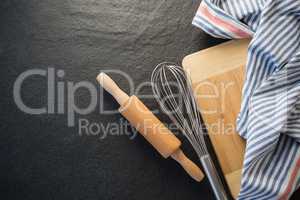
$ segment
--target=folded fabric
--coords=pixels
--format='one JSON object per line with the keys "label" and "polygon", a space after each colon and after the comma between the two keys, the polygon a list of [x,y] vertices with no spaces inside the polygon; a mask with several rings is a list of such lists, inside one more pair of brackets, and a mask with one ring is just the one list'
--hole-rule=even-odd
{"label": "folded fabric", "polygon": [[248,50],[245,80],[243,88],[241,109],[237,121],[237,130],[241,136],[247,140],[240,193],[238,199],[268,199],[288,199],[291,195],[300,185],[300,81],[300,0],[203,0],[192,23],[214,37],[231,39],[246,38],[252,38]]}

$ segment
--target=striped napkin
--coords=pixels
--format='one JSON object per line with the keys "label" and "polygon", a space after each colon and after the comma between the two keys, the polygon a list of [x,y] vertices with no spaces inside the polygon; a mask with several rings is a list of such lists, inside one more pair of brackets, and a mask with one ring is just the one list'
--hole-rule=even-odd
{"label": "striped napkin", "polygon": [[248,54],[246,68],[246,76],[242,94],[242,105],[237,121],[237,130],[241,136],[247,140],[246,150],[242,177],[241,188],[238,199],[257,199],[261,200],[280,199],[288,199],[291,195],[300,185],[300,62],[300,0],[203,0],[192,23],[214,37],[231,39],[252,38],[251,42],[248,48]]}

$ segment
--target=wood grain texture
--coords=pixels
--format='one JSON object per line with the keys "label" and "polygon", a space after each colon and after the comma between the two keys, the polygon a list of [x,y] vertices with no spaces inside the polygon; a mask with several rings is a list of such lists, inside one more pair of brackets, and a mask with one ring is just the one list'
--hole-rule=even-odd
{"label": "wood grain texture", "polygon": [[242,169],[238,170],[237,170],[231,173],[225,175],[226,180],[229,186],[231,192],[234,198],[237,198],[238,195],[240,190],[240,183],[241,179]]}
{"label": "wood grain texture", "polygon": [[245,147],[245,141],[236,133],[236,119],[240,109],[242,88],[244,77],[244,67],[246,63],[248,40],[240,40],[238,41],[232,41],[207,49],[198,52],[187,56],[183,61],[183,66],[192,80],[194,91],[200,110],[202,116],[208,130],[209,136],[232,194],[235,198],[239,192],[241,171]]}

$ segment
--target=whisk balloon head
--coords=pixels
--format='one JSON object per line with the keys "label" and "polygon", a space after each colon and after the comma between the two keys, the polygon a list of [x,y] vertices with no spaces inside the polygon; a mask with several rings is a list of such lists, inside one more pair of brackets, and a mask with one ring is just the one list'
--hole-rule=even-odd
{"label": "whisk balloon head", "polygon": [[201,124],[200,116],[197,105],[192,88],[191,80],[187,76],[185,70],[181,67],[175,64],[171,63],[162,63],[157,65],[153,72],[151,77],[152,87],[153,92],[156,99],[159,103],[162,109],[176,125],[181,131],[188,139],[195,149],[199,156],[203,155],[207,153],[207,151],[204,139],[203,132]]}
{"label": "whisk balloon head", "polygon": [[213,189],[215,195],[218,200],[226,200],[228,199],[222,182],[211,158],[208,152],[201,124],[201,120],[194,94],[192,88],[191,82],[183,68],[172,63],[160,63],[154,70],[151,77],[152,89],[155,97],[163,110],[177,126],[190,142],[197,154],[207,175]]}

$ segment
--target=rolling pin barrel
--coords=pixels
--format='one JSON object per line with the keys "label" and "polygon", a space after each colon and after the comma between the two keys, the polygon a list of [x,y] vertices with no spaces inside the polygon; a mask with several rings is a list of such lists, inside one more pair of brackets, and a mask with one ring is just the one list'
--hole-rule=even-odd
{"label": "rolling pin barrel", "polygon": [[180,140],[173,135],[159,120],[159,119],[155,117],[151,111],[135,96],[131,96],[128,100],[124,105],[120,107],[119,111],[145,138],[148,142],[152,144],[155,148],[164,158],[168,158],[172,154],[179,148],[180,148],[181,144]]}

